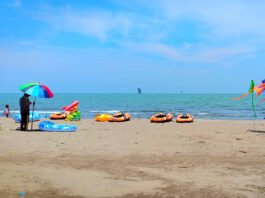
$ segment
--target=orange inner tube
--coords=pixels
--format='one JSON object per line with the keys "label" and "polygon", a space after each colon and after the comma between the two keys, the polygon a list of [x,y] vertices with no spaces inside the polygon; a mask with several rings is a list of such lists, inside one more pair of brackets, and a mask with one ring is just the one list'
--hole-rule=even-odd
{"label": "orange inner tube", "polygon": [[112,122],[118,122],[129,121],[131,117],[129,113],[123,113],[125,114],[121,113],[118,113],[114,115],[109,118],[109,121]]}
{"label": "orange inner tube", "polygon": [[189,114],[185,115],[181,114],[177,116],[176,121],[179,122],[183,123],[184,122],[193,122],[194,117],[191,115]]}
{"label": "orange inner tube", "polygon": [[65,119],[66,117],[66,115],[64,114],[58,113],[54,113],[56,114],[51,114],[50,117],[50,119]]}
{"label": "orange inner tube", "polygon": [[162,114],[164,113],[159,113],[157,114],[152,116],[150,119],[151,122],[167,122],[172,120],[173,118],[173,117],[172,113]]}

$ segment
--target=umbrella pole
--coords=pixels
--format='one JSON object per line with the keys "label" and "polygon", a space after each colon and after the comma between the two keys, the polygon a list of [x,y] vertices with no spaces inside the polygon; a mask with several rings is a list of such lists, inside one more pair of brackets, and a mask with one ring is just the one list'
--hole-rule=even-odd
{"label": "umbrella pole", "polygon": [[31,132],[33,129],[33,120],[34,110],[36,99],[36,98],[35,96],[35,101],[33,103],[33,108],[32,115],[31,128]]}

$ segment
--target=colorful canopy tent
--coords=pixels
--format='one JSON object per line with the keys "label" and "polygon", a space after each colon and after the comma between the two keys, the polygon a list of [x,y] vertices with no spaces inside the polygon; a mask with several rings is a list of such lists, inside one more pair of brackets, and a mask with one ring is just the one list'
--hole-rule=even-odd
{"label": "colorful canopy tent", "polygon": [[[259,83],[256,87],[254,82],[252,79],[248,93],[245,94],[237,98],[232,98],[233,100],[237,100],[242,98],[250,94],[252,94],[252,108],[254,112],[254,115],[256,118],[256,114],[254,106],[254,92],[258,93],[257,94],[258,97],[263,91],[264,93],[265,89],[265,81],[264,79],[260,85]],[[265,99],[264,99],[260,101],[258,105],[264,101],[265,101]]]}
{"label": "colorful canopy tent", "polygon": [[[21,91],[31,96],[34,96],[35,98],[35,102],[33,104],[33,112],[34,114],[34,109],[36,101],[36,97],[43,98],[52,98],[54,96],[52,92],[51,92],[49,88],[42,84],[38,83],[26,83],[28,84],[21,85],[19,88]],[[32,120],[31,127],[31,131],[33,127],[33,122]]]}

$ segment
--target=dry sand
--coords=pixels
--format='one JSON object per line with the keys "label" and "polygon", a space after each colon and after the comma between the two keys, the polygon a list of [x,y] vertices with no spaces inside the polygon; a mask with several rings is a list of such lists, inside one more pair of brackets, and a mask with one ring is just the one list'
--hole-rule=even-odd
{"label": "dry sand", "polygon": [[[94,197],[139,198],[196,197],[206,198],[211,197],[217,198],[232,197],[265,197],[265,121],[231,121],[209,120],[197,120],[193,123],[187,124],[178,124],[174,122],[159,124],[151,123],[146,119],[136,119],[123,123],[102,123],[87,119],[71,123],[78,126],[78,131],[73,133],[47,132],[23,132],[14,130],[20,125],[14,123],[12,119],[0,118],[0,197],[7,198],[25,197],[44,198],[75,198]],[[17,194],[21,192],[27,193],[23,196]],[[57,123],[69,123],[65,121],[57,121]],[[34,123],[36,129],[39,123]]]}

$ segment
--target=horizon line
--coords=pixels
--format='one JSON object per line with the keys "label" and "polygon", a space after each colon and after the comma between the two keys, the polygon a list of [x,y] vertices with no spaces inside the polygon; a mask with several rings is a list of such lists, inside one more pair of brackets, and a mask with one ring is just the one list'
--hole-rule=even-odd
{"label": "horizon line", "polygon": [[[53,92],[53,94],[134,94],[138,95],[147,94],[180,94],[178,95],[187,94],[245,94],[243,93],[235,93],[229,92],[223,93],[225,92],[220,93],[216,93],[210,92],[211,93],[203,92],[171,92],[146,92],[139,94],[135,92],[103,92]],[[23,92],[0,92],[0,94],[23,94]]]}

